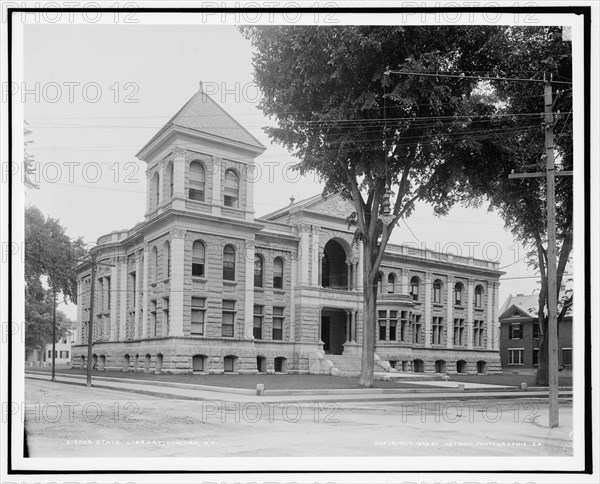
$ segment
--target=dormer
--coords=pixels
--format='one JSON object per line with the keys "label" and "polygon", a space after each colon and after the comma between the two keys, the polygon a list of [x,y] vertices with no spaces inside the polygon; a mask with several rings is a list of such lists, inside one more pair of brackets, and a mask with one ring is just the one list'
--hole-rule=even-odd
{"label": "dormer", "polygon": [[253,182],[255,178],[255,158],[264,152],[266,148],[203,91],[200,83],[200,89],[140,151],[136,156],[147,164],[147,207],[145,217],[149,219],[169,209],[173,209],[252,221],[254,216],[253,199]]}

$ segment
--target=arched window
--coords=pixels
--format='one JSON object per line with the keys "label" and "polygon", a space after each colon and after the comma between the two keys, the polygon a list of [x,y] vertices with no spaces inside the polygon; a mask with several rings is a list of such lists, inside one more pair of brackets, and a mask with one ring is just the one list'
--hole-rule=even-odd
{"label": "arched window", "polygon": [[454,303],[459,306],[462,305],[462,298],[463,284],[459,282],[455,284],[454,291],[454,297],[455,301]]}
{"label": "arched window", "polygon": [[475,307],[480,308],[482,307],[482,302],[483,288],[481,285],[477,285],[475,289]]}
{"label": "arched window", "polygon": [[395,285],[396,279],[395,274],[391,273],[388,276],[387,281],[388,285],[387,286],[387,292],[390,293],[394,293],[395,291]]}
{"label": "arched window", "polygon": [[152,178],[150,193],[150,209],[156,209],[160,202],[160,175],[156,171]]}
{"label": "arched window", "polygon": [[441,303],[442,299],[442,282],[438,279],[436,279],[433,284],[433,302],[436,303]]}
{"label": "arched window", "polygon": [[206,179],[204,167],[201,162],[197,161],[191,161],[189,169],[189,189],[188,198],[194,200],[205,201],[205,179]]}
{"label": "arched window", "polygon": [[198,240],[193,243],[192,252],[192,276],[199,277],[205,277],[205,245],[200,241]]}
{"label": "arched window", "polygon": [[413,300],[418,301],[419,297],[419,289],[420,281],[418,277],[417,276],[413,276],[410,281],[410,296],[411,294]]}
{"label": "arched window", "polygon": [[171,261],[170,245],[169,241],[166,241],[164,245],[163,254],[164,259],[163,264],[163,269],[164,271],[163,278],[166,279],[170,277]]}
{"label": "arched window", "polygon": [[254,260],[254,287],[263,287],[263,259],[260,255],[256,254]]}
{"label": "arched window", "polygon": [[235,280],[235,252],[234,248],[230,245],[226,245],[223,252],[223,280]]}
{"label": "arched window", "polygon": [[151,262],[152,265],[150,273],[151,277],[151,281],[152,283],[156,283],[158,279],[158,253],[157,248],[155,245],[152,249],[152,253]]}
{"label": "arched window", "polygon": [[168,182],[169,186],[169,198],[172,198],[174,194],[174,172],[173,163],[169,162],[167,169]]}
{"label": "arched window", "polygon": [[224,199],[224,205],[227,207],[231,207],[238,208],[239,190],[239,180],[237,175],[234,170],[228,169],[225,174]]}
{"label": "arched window", "polygon": [[283,261],[280,257],[274,258],[273,281],[273,287],[277,289],[283,289]]}

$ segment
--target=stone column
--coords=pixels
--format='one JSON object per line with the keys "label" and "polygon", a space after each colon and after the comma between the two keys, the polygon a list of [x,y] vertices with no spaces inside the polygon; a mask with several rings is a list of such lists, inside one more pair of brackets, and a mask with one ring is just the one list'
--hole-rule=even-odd
{"label": "stone column", "polygon": [[350,337],[351,333],[351,322],[350,311],[349,309],[345,309],[346,317],[346,338],[345,343],[349,343],[351,341]]}
{"label": "stone column", "polygon": [[351,319],[351,341],[356,343],[357,341],[356,335],[357,317],[358,311],[356,310],[352,310]]}
{"label": "stone column", "polygon": [[447,281],[447,310],[446,333],[447,337],[446,346],[448,348],[453,348],[453,299],[454,279],[452,276],[448,276]]}
{"label": "stone column", "polygon": [[364,290],[364,249],[363,245],[360,240],[358,243],[358,253],[359,251],[358,259],[357,282],[357,288],[360,292]]}
{"label": "stone column", "polygon": [[318,257],[319,257],[318,270],[318,286],[321,287],[322,287],[323,284],[322,279],[322,266],[323,254],[319,252]]}
{"label": "stone column", "polygon": [[246,176],[241,178],[240,183],[246,183],[246,188],[245,213],[246,221],[253,222],[254,218],[254,211],[253,202],[255,178],[255,165],[253,161],[246,166]]}
{"label": "stone column", "polygon": [[119,319],[118,314],[119,294],[118,287],[119,283],[118,278],[118,267],[110,267],[111,293],[110,316],[110,328],[109,341],[118,341],[118,325],[117,323]]}
{"label": "stone column", "polygon": [[183,314],[184,296],[185,264],[185,229],[175,228],[170,231],[171,263],[170,290],[169,301],[169,325],[168,336],[184,336],[183,323]]}
{"label": "stone column", "polygon": [[[151,210],[150,211],[151,203],[151,195],[152,191],[151,182],[152,184],[150,173],[151,173],[149,169],[147,169],[146,172],[146,207],[145,216],[148,216]],[[112,281],[115,282],[117,281]]]}
{"label": "stone column", "polygon": [[[296,327],[296,316],[295,305],[297,278],[297,266],[298,262],[296,257],[291,253],[290,270],[290,278],[291,282],[290,293],[290,326],[289,324],[290,331],[289,335],[290,341],[295,341]],[[286,270],[284,265],[284,271]]]}
{"label": "stone column", "polygon": [[474,282],[472,279],[468,279],[467,286],[467,344],[467,349],[473,349],[473,324],[474,316]]}
{"label": "stone column", "polygon": [[157,207],[162,207],[165,203],[166,196],[165,183],[165,163],[161,160],[159,163],[159,172],[160,180],[159,178],[158,196],[158,200]]}
{"label": "stone column", "polygon": [[322,340],[322,307],[319,307],[318,316],[318,342],[321,344],[325,343]]}
{"label": "stone column", "polygon": [[141,283],[142,281],[140,275],[142,275],[142,271],[141,252],[137,251],[135,255],[136,259],[135,268],[135,276],[136,274],[134,292],[135,296],[134,305],[135,314],[134,319],[134,330],[133,339],[139,338],[139,327],[140,311],[141,309],[139,301],[139,297],[142,284]]}
{"label": "stone column", "polygon": [[183,148],[178,146],[174,148],[173,169],[173,194],[172,207],[178,209],[185,209],[185,200],[187,197],[185,191],[186,165],[186,150]]}
{"label": "stone column", "polygon": [[494,337],[493,340],[493,350],[499,350],[499,325],[498,318],[499,288],[500,283],[498,282],[496,283],[492,283],[493,287],[493,291],[494,301],[487,304],[492,304],[493,308],[493,320],[492,324]]}
{"label": "stone column", "polygon": [[403,295],[407,295],[409,294],[408,283],[408,271],[405,269],[401,269],[400,281],[400,293]]}
{"label": "stone column", "polygon": [[486,350],[492,350],[494,341],[493,337],[494,333],[494,324],[493,307],[492,300],[493,302],[492,294],[495,284],[489,280],[487,283],[487,288],[485,293],[483,296],[487,313],[486,330]]}
{"label": "stone column", "polygon": [[354,258],[352,262],[353,268],[353,280],[352,285],[354,290],[357,291],[360,289],[358,285],[358,271],[359,273],[358,264],[358,258]]}
{"label": "stone column", "polygon": [[244,306],[244,317],[245,321],[244,326],[244,338],[254,340],[253,333],[254,293],[254,265],[255,249],[253,240],[245,240],[245,267]]}
{"label": "stone column", "polygon": [[148,246],[144,246],[143,255],[143,273],[142,286],[143,290],[142,299],[142,309],[143,307],[142,317],[143,319],[141,323],[141,338],[144,339],[148,337],[148,329],[147,327],[149,307],[148,309],[149,301],[149,277],[148,273],[149,261],[148,262],[149,256]]}
{"label": "stone column", "polygon": [[310,256],[309,227],[305,224],[300,224],[298,228],[300,232],[300,253],[298,258],[300,265],[300,286],[307,286],[309,278],[309,270]]}
{"label": "stone column", "polygon": [[119,263],[120,275],[120,279],[118,296],[119,310],[119,328],[118,341],[126,341],[127,321],[128,284],[128,258],[124,255],[123,261]]}
{"label": "stone column", "polygon": [[222,200],[221,199],[221,176],[223,169],[223,160],[217,157],[213,157],[212,169],[212,173],[207,173],[206,175],[207,183],[210,176],[212,176],[212,202],[211,213],[214,215],[221,215]]}
{"label": "stone column", "polygon": [[424,289],[424,319],[425,317],[424,326],[425,334],[424,341],[425,347],[431,347],[432,319],[432,275],[430,272],[426,272],[425,276]]}
{"label": "stone column", "polygon": [[319,282],[319,264],[320,260],[319,256],[320,252],[320,233],[319,235],[320,229],[316,226],[312,226],[312,245],[311,249],[312,254],[311,259],[312,266],[311,283],[312,286],[318,286]]}
{"label": "stone column", "polygon": [[353,289],[352,284],[352,261],[348,259],[346,260],[347,268],[347,287],[348,291]]}

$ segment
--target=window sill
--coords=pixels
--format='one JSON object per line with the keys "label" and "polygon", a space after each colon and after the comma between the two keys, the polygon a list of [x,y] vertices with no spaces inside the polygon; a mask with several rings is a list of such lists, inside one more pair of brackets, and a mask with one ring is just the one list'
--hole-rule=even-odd
{"label": "window sill", "polygon": [[274,294],[276,294],[285,295],[287,291],[284,289],[275,289],[273,290]]}
{"label": "window sill", "polygon": [[460,304],[454,304],[454,309],[460,310],[464,310],[464,306],[463,306]]}
{"label": "window sill", "polygon": [[223,280],[223,285],[230,286],[237,286],[238,284],[238,282],[237,281]]}
{"label": "window sill", "polygon": [[263,287],[254,286],[254,291],[257,292],[263,293],[265,290],[265,288]]}
{"label": "window sill", "polygon": [[192,281],[195,282],[207,282],[207,278],[203,276],[192,276]]}
{"label": "window sill", "polygon": [[443,308],[444,305],[441,303],[433,303],[433,307],[438,308]]}

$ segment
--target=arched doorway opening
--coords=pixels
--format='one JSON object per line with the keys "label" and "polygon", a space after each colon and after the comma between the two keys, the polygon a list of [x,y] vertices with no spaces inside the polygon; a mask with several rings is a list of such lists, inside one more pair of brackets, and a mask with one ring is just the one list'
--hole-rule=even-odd
{"label": "arched doorway opening", "polygon": [[333,239],[328,241],[325,246],[322,261],[322,274],[321,278],[323,287],[328,287],[338,289],[348,289],[348,266],[346,263],[347,255],[341,244],[337,241]]}

